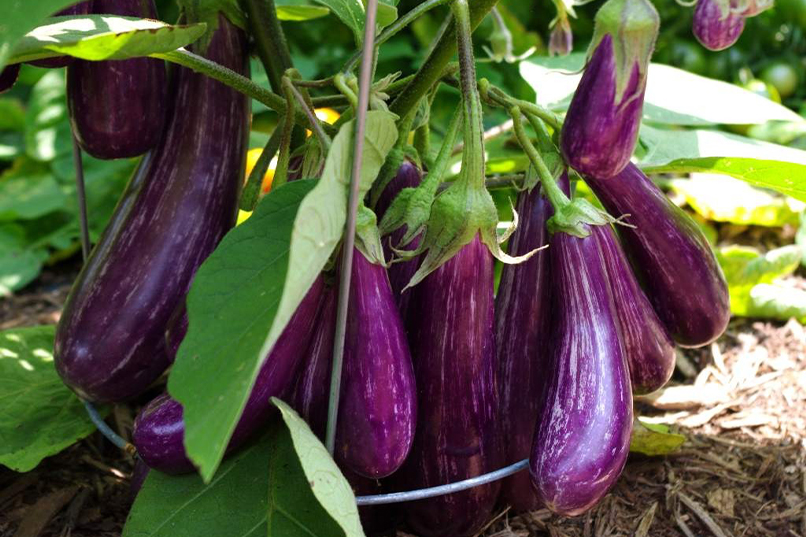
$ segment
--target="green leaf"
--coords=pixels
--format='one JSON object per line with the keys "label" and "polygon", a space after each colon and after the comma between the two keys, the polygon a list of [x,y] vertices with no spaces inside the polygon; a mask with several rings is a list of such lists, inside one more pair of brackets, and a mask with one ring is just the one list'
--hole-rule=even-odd
{"label": "green leaf", "polygon": [[[732,84],[699,76],[667,65],[653,63],[649,66],[643,117],[645,121],[681,125],[738,124],[760,124],[771,120],[802,121],[799,116],[787,108],[753,92]],[[564,57],[556,58],[534,57],[520,63],[520,73],[537,93],[537,103],[559,111],[566,110],[579,81],[585,60],[585,53],[577,53]]]}
{"label": "green leaf", "polygon": [[377,7],[376,18],[377,25],[380,27],[385,27],[393,23],[398,18],[398,12],[396,7],[389,2],[380,1]]}
{"label": "green leaf", "polygon": [[114,60],[145,56],[154,53],[168,52],[192,43],[205,33],[206,28],[205,24],[179,25],[173,26],[156,20],[106,15],[87,15],[74,17],[54,17],[45,24],[31,31],[22,38],[14,49],[11,61],[22,62],[64,54],[88,60]]}
{"label": "green leaf", "polygon": [[72,148],[72,140],[69,125],[66,120],[67,116],[65,81],[64,70],[50,70],[34,85],[29,100],[25,120],[25,134],[26,152],[31,158],[41,161],[49,161],[61,155],[69,154]]}
{"label": "green leaf", "polygon": [[0,70],[6,65],[13,49],[17,42],[27,33],[38,25],[48,17],[69,6],[76,3],[76,0],[3,0],[3,24],[0,24]]}
{"label": "green leaf", "polygon": [[693,130],[680,130],[660,129],[642,125],[640,132],[640,144],[638,150],[638,164],[642,167],[660,166],[679,159],[687,159],[711,157],[731,157],[764,160],[773,160],[806,165],[806,151],[760,141],[725,132],[701,129]]}
{"label": "green leaf", "polygon": [[754,249],[740,246],[731,246],[716,250],[716,255],[728,282],[731,310],[734,315],[743,316],[757,316],[759,312],[755,308],[755,301],[761,299],[753,299],[753,292],[759,284],[770,284],[780,277],[793,273],[800,263],[802,256],[801,248],[793,245],[774,249],[762,255]]}
{"label": "green leaf", "polygon": [[326,16],[331,13],[328,7],[310,5],[307,0],[275,0],[277,15],[280,20],[291,21],[302,21],[314,19]]}
{"label": "green leaf", "polygon": [[[772,227],[779,227],[789,224],[797,227],[799,221],[799,213],[803,208],[803,203],[789,198],[774,194],[769,191],[756,188],[744,182],[725,176],[706,174],[692,174],[691,179],[670,180],[671,189],[685,198],[687,203],[699,214],[708,220],[733,223],[739,225],[756,225]],[[730,195],[724,194],[730,191]]]}
{"label": "green leaf", "polygon": [[[189,331],[180,348],[168,385],[169,391],[184,407],[186,450],[207,482],[212,478],[245,403],[260,366],[309,288],[328,260],[343,235],[354,139],[351,122],[344,125],[334,139],[320,181],[295,181],[270,192],[260,203],[250,219],[231,231],[197,272],[188,299]],[[397,137],[393,116],[387,112],[371,111],[367,116],[360,188],[362,196],[367,192]]]}
{"label": "green leaf", "polygon": [[680,434],[672,433],[668,427],[664,425],[646,423],[639,418],[635,418],[630,445],[630,451],[652,456],[666,455],[679,449],[686,440],[686,437]]}
{"label": "green leaf", "polygon": [[53,177],[45,171],[26,166],[14,168],[0,177],[0,222],[21,219],[33,219],[62,208],[66,201],[64,195]]}
{"label": "green leaf", "polygon": [[0,131],[23,131],[25,126],[25,109],[22,103],[19,99],[6,97],[0,99]]}
{"label": "green leaf", "polygon": [[52,352],[55,326],[37,326],[0,332],[0,463],[18,472],[26,472],[36,467],[43,458],[57,453],[93,432],[95,428],[89,419],[81,402],[63,383],[54,368]]}
{"label": "green leaf", "polygon": [[[296,524],[279,516],[275,527],[271,525],[273,511],[278,511],[278,515],[283,514],[279,510],[299,509],[288,496],[288,489],[279,483],[274,483],[272,493],[276,500],[283,500],[281,505],[279,501],[271,502],[269,537],[277,537],[315,535],[325,537],[340,535],[348,537],[364,537],[353,491],[324,446],[317,438],[302,418],[284,402],[276,398],[272,398],[273,403],[280,409],[283,420],[290,434],[296,456],[287,453],[283,458],[290,462],[298,459],[304,474],[307,491],[311,491],[317,502],[341,531],[337,533],[332,530],[332,524],[327,524],[327,520],[304,520],[296,515]],[[305,500],[308,495],[300,488],[295,488],[300,500]],[[272,472],[276,478],[280,476],[281,467]],[[314,531],[305,532],[302,528],[307,528]],[[283,505],[290,505],[290,509],[285,509]]]}
{"label": "green leaf", "polygon": [[9,250],[5,250],[0,246],[0,297],[7,296],[12,292],[22,288],[32,281],[39,275],[44,261],[49,257],[45,250],[38,249],[32,250],[20,248]]}
{"label": "green leaf", "polygon": [[643,168],[644,172],[649,174],[662,173],[693,173],[700,172],[721,174],[740,179],[754,186],[771,189],[801,201],[806,201],[806,165],[778,161],[762,160],[747,158],[730,158],[709,157],[705,158],[676,160],[664,165]]}
{"label": "green leaf", "polygon": [[272,432],[263,436],[260,440],[244,448],[225,461],[217,475],[209,484],[205,484],[197,474],[172,476],[156,471],[150,471],[129,513],[122,535],[126,537],[256,537],[266,535],[267,501],[269,489],[268,464],[276,443],[277,433],[283,427],[277,422],[272,428]]}
{"label": "green leaf", "polygon": [[312,0],[317,3],[326,6],[345,24],[352,30],[357,44],[360,44],[363,40],[363,36],[365,17],[365,12],[363,3],[359,0]]}
{"label": "green leaf", "polygon": [[750,290],[750,301],[747,316],[781,320],[785,321],[791,318],[795,318],[802,324],[806,323],[806,291],[794,287],[774,284],[757,284]]}

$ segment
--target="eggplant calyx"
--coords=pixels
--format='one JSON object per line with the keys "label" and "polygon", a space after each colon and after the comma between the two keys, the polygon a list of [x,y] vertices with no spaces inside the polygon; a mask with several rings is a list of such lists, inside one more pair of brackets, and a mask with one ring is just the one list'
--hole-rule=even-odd
{"label": "eggplant calyx", "polygon": [[376,224],[377,220],[374,212],[362,204],[358,210],[356,224],[356,239],[355,246],[371,263],[384,266],[387,266],[385,260],[379,232]]}
{"label": "eggplant calyx", "polygon": [[575,236],[580,238],[584,238],[590,235],[589,225],[609,225],[618,221],[613,217],[597,208],[585,199],[581,198],[575,198],[568,204],[561,207],[556,211],[555,215],[548,219],[547,224],[549,232],[554,233],[560,232]]}

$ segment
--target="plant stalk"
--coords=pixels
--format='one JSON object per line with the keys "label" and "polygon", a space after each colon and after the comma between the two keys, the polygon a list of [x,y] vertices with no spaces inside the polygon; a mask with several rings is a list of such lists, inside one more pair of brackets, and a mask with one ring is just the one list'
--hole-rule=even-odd
{"label": "plant stalk", "polygon": [[278,93],[282,90],[282,75],[293,66],[289,51],[279,19],[277,18],[274,0],[242,0],[242,4],[246,13],[250,32],[254,38],[258,54],[267,73],[272,90]]}

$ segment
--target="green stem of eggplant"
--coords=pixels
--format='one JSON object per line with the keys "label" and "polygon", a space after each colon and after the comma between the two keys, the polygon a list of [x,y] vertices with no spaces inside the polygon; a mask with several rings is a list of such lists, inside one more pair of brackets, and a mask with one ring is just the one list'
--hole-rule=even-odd
{"label": "green stem of eggplant", "polygon": [[[426,60],[416,74],[414,78],[390,106],[390,110],[402,118],[416,106],[422,97],[428,93],[433,86],[443,75],[444,69],[451,59],[456,51],[456,25],[452,23],[440,37]],[[471,29],[475,29],[492,8],[497,4],[498,0],[474,0],[470,10],[470,23]]]}
{"label": "green stem of eggplant", "polygon": [[462,175],[472,188],[484,189],[485,171],[482,114],[481,102],[476,79],[475,62],[472,45],[472,28],[467,0],[455,0],[452,7],[456,22],[458,42],[458,53],[460,69],[460,83],[462,95],[464,147],[462,158]]}
{"label": "green stem of eggplant", "polygon": [[[286,110],[285,99],[279,95],[268,90],[256,84],[249,79],[219,64],[184,49],[179,49],[163,53],[154,53],[149,56],[177,64],[214,79],[262,103],[280,114],[284,114]],[[298,110],[294,117],[295,123],[303,127],[308,126],[308,119],[303,111]],[[337,131],[331,125],[323,125],[323,129],[330,135],[334,135]]]}
{"label": "green stem of eggplant", "polygon": [[242,0],[242,4],[246,13],[249,30],[254,39],[258,55],[267,73],[272,90],[278,93],[282,90],[282,75],[293,66],[291,57],[279,19],[277,18],[274,0]]}
{"label": "green stem of eggplant", "polygon": [[523,125],[521,108],[514,106],[510,108],[510,114],[513,120],[514,130],[517,138],[521,146],[532,164],[536,169],[545,193],[556,213],[559,213],[561,208],[571,203],[570,200],[560,188],[537,150],[532,143]]}

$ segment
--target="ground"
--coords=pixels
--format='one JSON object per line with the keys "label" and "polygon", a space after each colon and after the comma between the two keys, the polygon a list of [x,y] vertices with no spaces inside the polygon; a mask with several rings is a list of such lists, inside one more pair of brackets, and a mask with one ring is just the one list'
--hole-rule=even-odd
{"label": "ground", "polygon": [[[671,425],[689,439],[678,452],[662,457],[631,456],[620,482],[601,504],[582,517],[563,519],[543,510],[520,515],[502,511],[484,532],[487,537],[565,536],[570,537],[637,536],[806,537],[806,329],[796,322],[774,323],[735,319],[724,336],[711,347],[680,352],[676,376],[671,385],[658,394],[638,400],[636,411],[647,420]],[[45,460],[35,471],[21,475],[0,467],[0,537],[118,537],[132,500],[128,486],[133,461],[96,433],[63,453]],[[56,322],[77,267],[69,266],[46,272],[35,285],[17,295],[0,300],[0,329]],[[130,432],[134,409],[119,405],[110,417],[113,427],[125,436]]]}

